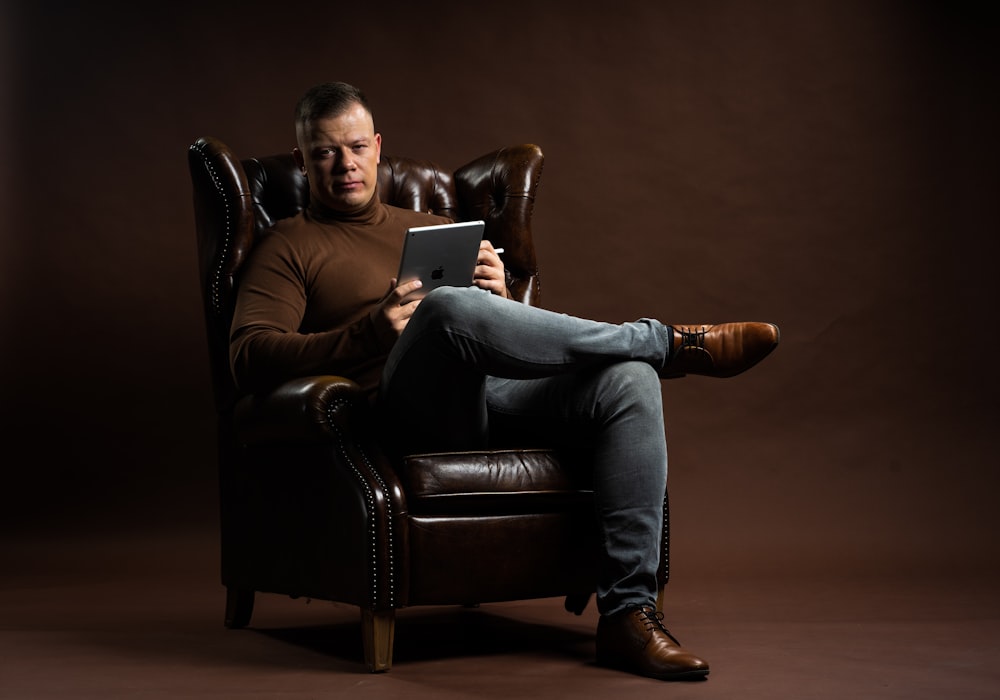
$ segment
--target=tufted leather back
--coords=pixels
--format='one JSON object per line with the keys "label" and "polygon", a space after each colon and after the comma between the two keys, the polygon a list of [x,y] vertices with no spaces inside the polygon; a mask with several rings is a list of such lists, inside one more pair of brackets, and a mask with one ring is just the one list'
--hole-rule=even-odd
{"label": "tufted leather back", "polygon": [[[295,215],[308,204],[308,183],[289,153],[240,160],[221,140],[204,136],[189,147],[189,166],[192,179],[198,248],[198,258],[216,403],[219,412],[229,412],[239,396],[229,370],[228,340],[240,270],[253,246],[277,220]],[[383,155],[379,167],[379,196],[387,204],[449,217],[457,221],[481,219],[486,222],[485,236],[496,246],[505,248],[504,261],[508,274],[508,285],[515,299],[532,304],[540,303],[538,272],[531,229],[531,215],[544,159],[540,147],[528,144],[495,150],[451,172],[429,161]]]}

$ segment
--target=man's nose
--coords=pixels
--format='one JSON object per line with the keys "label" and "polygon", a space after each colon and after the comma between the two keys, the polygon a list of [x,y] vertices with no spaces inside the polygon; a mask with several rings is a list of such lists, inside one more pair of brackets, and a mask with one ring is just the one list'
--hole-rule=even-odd
{"label": "man's nose", "polygon": [[354,160],[352,151],[349,149],[341,149],[338,154],[337,159],[337,167],[342,170],[354,170],[356,165]]}

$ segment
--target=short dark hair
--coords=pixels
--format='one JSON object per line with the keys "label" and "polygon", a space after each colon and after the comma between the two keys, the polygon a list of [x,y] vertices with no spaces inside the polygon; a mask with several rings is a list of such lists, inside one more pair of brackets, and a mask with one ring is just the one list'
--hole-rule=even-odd
{"label": "short dark hair", "polygon": [[360,89],[344,82],[330,82],[317,85],[307,90],[300,99],[295,110],[296,125],[304,125],[323,118],[338,116],[355,104],[360,104],[371,116],[372,112],[366,97]]}

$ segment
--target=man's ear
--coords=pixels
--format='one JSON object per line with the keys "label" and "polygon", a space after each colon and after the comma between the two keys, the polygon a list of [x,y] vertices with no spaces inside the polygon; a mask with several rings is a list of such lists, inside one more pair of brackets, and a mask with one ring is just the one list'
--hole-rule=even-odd
{"label": "man's ear", "polygon": [[295,147],[292,152],[293,157],[298,168],[305,174],[306,170],[303,155],[301,151],[298,147]]}
{"label": "man's ear", "polygon": [[375,133],[374,139],[375,141],[377,152],[376,162],[380,164],[381,152],[381,148],[382,138],[380,133]]}

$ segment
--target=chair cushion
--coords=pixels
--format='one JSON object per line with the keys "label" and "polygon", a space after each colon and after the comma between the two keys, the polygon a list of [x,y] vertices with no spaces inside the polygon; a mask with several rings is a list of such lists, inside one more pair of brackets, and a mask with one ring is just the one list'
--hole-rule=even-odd
{"label": "chair cushion", "polygon": [[566,468],[552,450],[492,450],[411,455],[404,458],[397,467],[409,510],[413,513],[515,513],[563,508],[574,505],[590,506],[593,497],[588,475]]}

